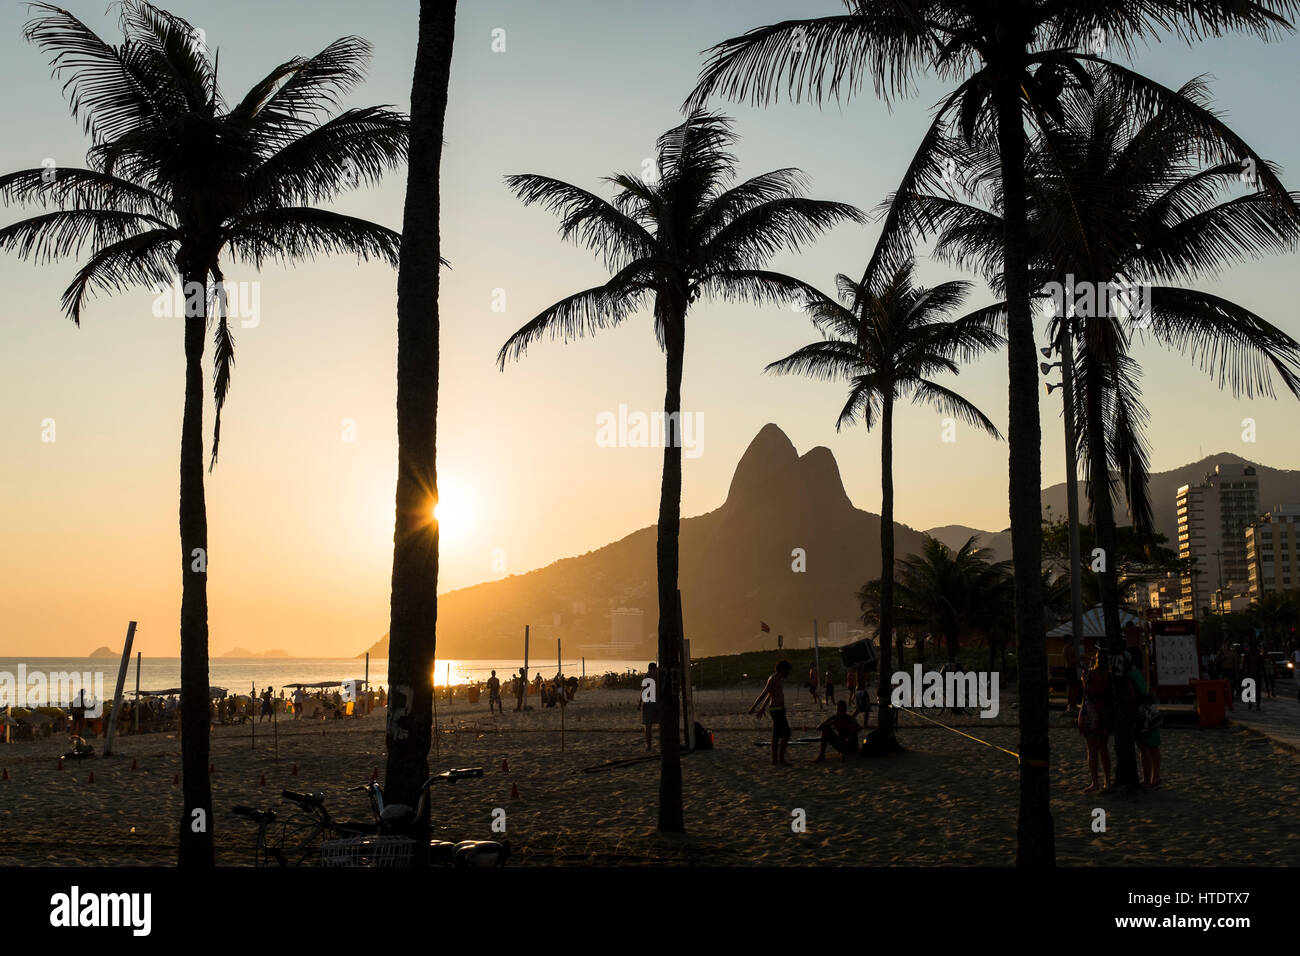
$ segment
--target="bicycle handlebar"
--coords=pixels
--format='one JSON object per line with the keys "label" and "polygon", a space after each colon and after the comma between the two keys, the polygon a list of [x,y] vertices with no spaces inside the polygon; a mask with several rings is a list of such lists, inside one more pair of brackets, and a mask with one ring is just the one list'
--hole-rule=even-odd
{"label": "bicycle handlebar", "polygon": [[324,801],[322,795],[316,794],[307,794],[283,789],[281,797],[296,803],[308,809],[316,809],[322,806]]}

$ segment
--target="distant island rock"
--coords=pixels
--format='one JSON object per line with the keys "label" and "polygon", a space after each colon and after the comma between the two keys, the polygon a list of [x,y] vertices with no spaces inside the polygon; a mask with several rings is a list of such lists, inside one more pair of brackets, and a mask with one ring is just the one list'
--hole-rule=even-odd
{"label": "distant island rock", "polygon": [[222,658],[231,659],[274,658],[290,658],[293,656],[283,649],[274,649],[259,653],[243,647],[236,647],[221,655]]}
{"label": "distant island rock", "polygon": [[90,653],[87,658],[94,659],[110,659],[115,658],[119,655],[110,648],[106,646],[101,646]]}
{"label": "distant island rock", "polygon": [[387,659],[389,651],[389,634],[386,632],[381,639],[373,644],[368,651],[357,655],[357,659],[364,658],[368,652],[371,658],[382,659]]}

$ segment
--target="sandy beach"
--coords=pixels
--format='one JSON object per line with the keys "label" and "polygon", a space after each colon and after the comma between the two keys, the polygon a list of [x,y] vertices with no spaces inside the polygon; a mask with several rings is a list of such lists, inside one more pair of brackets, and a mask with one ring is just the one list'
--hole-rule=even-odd
{"label": "sandy beach", "polygon": [[[607,761],[645,755],[634,691],[584,690],[565,712],[562,752],[559,711],[540,709],[490,718],[485,704],[440,703],[438,752],[432,769],[481,765],[485,777],[437,787],[434,818],[450,839],[489,838],[493,808],[505,809],[514,865],[603,864],[792,865],[1008,865],[1014,860],[1017,774],[1014,757],[904,715],[899,737],[910,752],[892,759],[814,762],[816,744],[791,744],[792,767],[773,767],[763,747],[771,724],[745,715],[752,688],[701,693],[697,718],[715,733],[716,747],[682,759],[688,836],[673,840],[655,834],[658,762],[582,772]],[[1283,865],[1296,837],[1292,810],[1300,793],[1300,756],[1238,726],[1212,730],[1173,726],[1163,729],[1165,789],[1129,798],[1082,793],[1087,781],[1082,739],[1060,713],[1053,714],[1053,804],[1059,865]],[[61,739],[0,746],[0,763],[10,776],[0,783],[0,865],[169,865],[174,863],[181,749],[174,734],[121,738],[116,756],[56,767]],[[228,813],[233,804],[271,805],[282,788],[323,791],[336,818],[366,818],[363,797],[343,792],[384,768],[383,711],[357,720],[280,722],[277,758],[269,725],[258,727],[254,750],[247,728],[216,728],[212,744],[216,843],[219,864],[250,865],[254,828]],[[999,721],[963,720],[961,730],[1014,751],[1013,709]],[[826,713],[794,694],[790,715],[796,738],[809,735]],[[1106,833],[1091,830],[1096,806],[1107,810]],[[806,811],[807,832],[791,832],[795,809]]]}

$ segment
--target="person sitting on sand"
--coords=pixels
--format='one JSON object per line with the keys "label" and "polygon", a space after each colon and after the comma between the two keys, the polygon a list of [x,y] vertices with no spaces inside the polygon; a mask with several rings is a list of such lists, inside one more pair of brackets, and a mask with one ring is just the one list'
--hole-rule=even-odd
{"label": "person sitting on sand", "polygon": [[[772,761],[774,765],[788,765],[785,755],[791,734],[791,729],[785,714],[783,682],[791,672],[792,666],[787,660],[781,660],[749,710],[752,714],[758,708],[757,712],[759,719],[770,706],[773,724],[772,751]],[[815,681],[816,674],[814,669],[811,675]]]}
{"label": "person sitting on sand", "polygon": [[821,750],[814,762],[824,762],[828,743],[841,755],[842,761],[857,752],[858,744],[858,735],[862,728],[854,719],[847,714],[847,701],[841,700],[836,703],[836,713],[819,726]]}
{"label": "person sitting on sand", "polygon": [[[1108,741],[1114,726],[1114,703],[1109,670],[1102,665],[1101,653],[1097,652],[1093,664],[1084,677],[1084,700],[1078,716],[1078,729],[1086,741],[1091,784],[1084,792],[1110,792],[1110,756],[1108,748]],[[1099,780],[1099,763],[1104,771],[1104,790]]]}
{"label": "person sitting on sand", "polygon": [[93,746],[89,745],[83,737],[74,734],[69,738],[69,742],[73,745],[72,750],[65,754],[66,757],[79,758],[93,756],[94,752]]}

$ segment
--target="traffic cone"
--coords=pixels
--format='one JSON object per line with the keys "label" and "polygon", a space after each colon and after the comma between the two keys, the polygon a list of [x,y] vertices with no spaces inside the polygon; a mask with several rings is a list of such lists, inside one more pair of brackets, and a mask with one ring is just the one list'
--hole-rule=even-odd
{"label": "traffic cone", "polygon": [[373,768],[370,777],[370,781],[377,781],[379,776],[377,768]]}
{"label": "traffic cone", "polygon": [[130,770],[138,770],[138,760],[134,757],[132,763]]}
{"label": "traffic cone", "polygon": [[174,777],[173,781],[173,785],[179,785],[180,781],[179,778],[179,774],[175,774]]}
{"label": "traffic cone", "polygon": [[0,775],[0,780],[4,780],[6,781],[10,779],[7,769],[6,767]]}
{"label": "traffic cone", "polygon": [[266,778],[264,774],[263,774],[260,779],[258,786],[262,787],[266,786]]}
{"label": "traffic cone", "polygon": [[518,793],[517,783],[512,783],[511,794],[511,798],[516,799],[519,797],[519,791]]}
{"label": "traffic cone", "polygon": [[58,760],[57,770],[62,771],[63,769],[63,758],[60,756]]}
{"label": "traffic cone", "polygon": [[209,768],[209,774],[211,774],[215,773],[215,767],[214,763],[210,763]]}
{"label": "traffic cone", "polygon": [[89,784],[94,784],[95,780],[93,770],[89,774],[87,782]]}
{"label": "traffic cone", "polygon": [[298,776],[298,769],[296,763],[292,764],[291,775],[294,776]]}
{"label": "traffic cone", "polygon": [[503,759],[501,768],[502,772],[508,772],[509,770],[508,763],[508,759]]}

